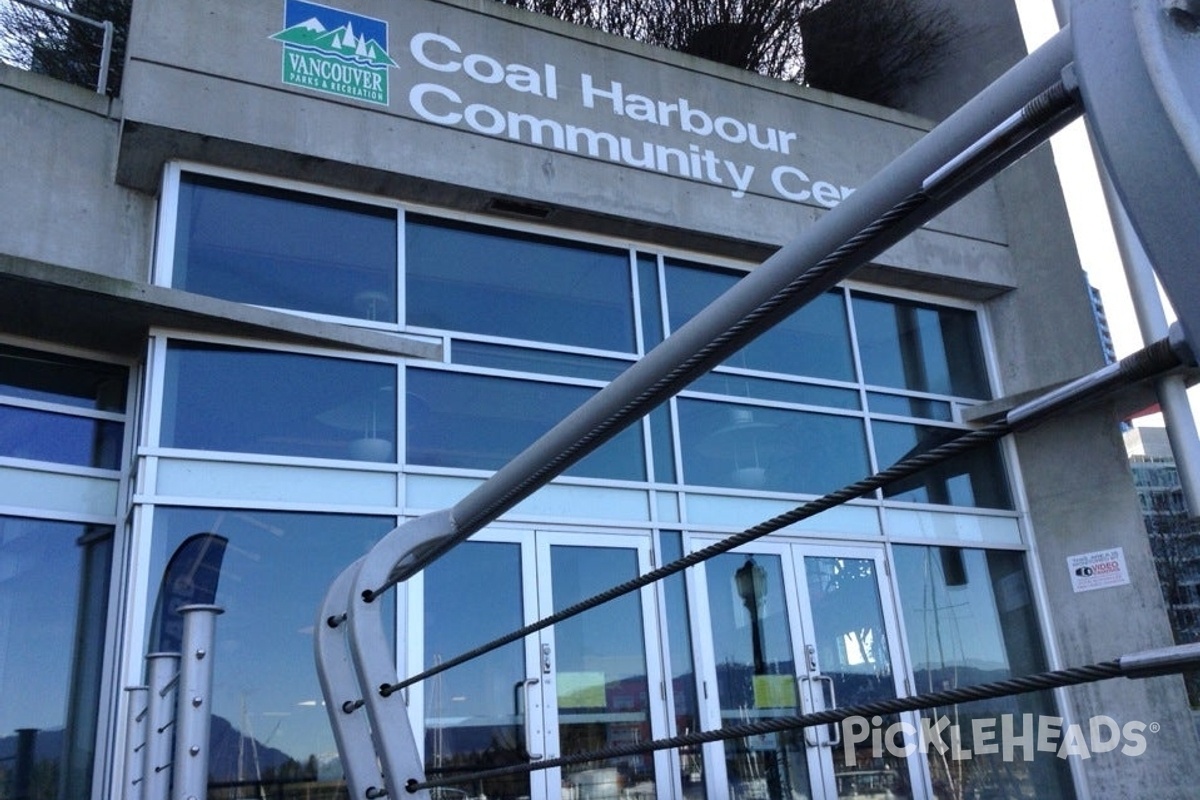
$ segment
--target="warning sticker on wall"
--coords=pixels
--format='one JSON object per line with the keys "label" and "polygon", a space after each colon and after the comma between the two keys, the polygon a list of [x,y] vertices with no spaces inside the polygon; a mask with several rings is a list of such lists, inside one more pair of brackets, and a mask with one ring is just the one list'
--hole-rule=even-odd
{"label": "warning sticker on wall", "polygon": [[1071,556],[1066,558],[1074,592],[1080,592],[1131,584],[1123,553],[1123,548],[1118,548]]}

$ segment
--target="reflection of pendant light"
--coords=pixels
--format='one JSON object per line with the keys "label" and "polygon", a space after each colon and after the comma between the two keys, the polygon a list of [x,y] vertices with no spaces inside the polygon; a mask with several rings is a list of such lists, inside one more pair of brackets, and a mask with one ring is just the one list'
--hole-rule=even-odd
{"label": "reflection of pendant light", "polygon": [[373,321],[390,318],[387,313],[391,303],[390,297],[382,292],[376,291],[361,291],[354,295],[353,302],[356,311],[362,315],[365,319]]}
{"label": "reflection of pendant light", "polygon": [[316,417],[323,423],[342,430],[353,431],[361,435],[348,442],[349,458],[360,461],[387,462],[393,458],[393,440],[390,434],[394,427],[394,403],[391,397],[394,387],[385,385],[320,414]]}
{"label": "reflection of pendant light", "polygon": [[773,458],[791,448],[785,431],[781,425],[756,421],[754,409],[742,405],[728,408],[729,424],[710,433],[699,444],[698,451],[706,457],[723,459],[731,466],[729,477],[734,486],[748,489],[763,488],[767,483],[767,470]]}

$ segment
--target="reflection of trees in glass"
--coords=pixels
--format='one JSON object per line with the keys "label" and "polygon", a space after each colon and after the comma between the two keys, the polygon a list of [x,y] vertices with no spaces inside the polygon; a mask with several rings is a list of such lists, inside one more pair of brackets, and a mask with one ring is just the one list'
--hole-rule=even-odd
{"label": "reflection of trees in glass", "polygon": [[[1172,495],[1182,495],[1177,486],[1169,493],[1148,491],[1143,486],[1138,489],[1143,498],[1144,517],[1155,563],[1175,642],[1181,644],[1200,641],[1200,517],[1188,517],[1185,505],[1181,510],[1177,510],[1183,503],[1171,503]],[[1200,671],[1183,673],[1190,703],[1193,708],[1200,708]]]}
{"label": "reflection of trees in glass", "polygon": [[[0,60],[74,84],[94,88],[97,83],[104,34],[99,28],[16,2],[10,2],[0,9],[0,29],[5,33],[0,42]],[[113,23],[114,31],[107,86],[108,94],[119,95],[132,0],[39,0],[44,5],[52,5],[97,22],[109,21]]]}

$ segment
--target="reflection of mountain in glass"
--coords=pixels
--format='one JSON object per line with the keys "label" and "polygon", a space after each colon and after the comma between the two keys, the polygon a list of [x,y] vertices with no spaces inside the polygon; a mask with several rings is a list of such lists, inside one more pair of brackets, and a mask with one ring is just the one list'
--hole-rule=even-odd
{"label": "reflection of mountain in glass", "polygon": [[346,60],[369,66],[382,67],[397,66],[396,62],[387,54],[385,48],[372,39],[368,40],[365,36],[355,34],[352,21],[329,32],[317,18],[312,18],[293,26],[271,36],[272,39],[303,48],[338,56]]}
{"label": "reflection of mountain in glass", "polygon": [[[221,800],[238,797],[260,796],[260,789],[265,789],[269,797],[318,799],[344,797],[341,765],[337,757],[310,754],[301,762],[279,750],[244,735],[222,717],[214,715],[211,722],[209,775],[210,783],[209,800]],[[0,736],[0,797],[7,797],[3,790],[13,785],[21,771],[28,770],[28,783],[16,797],[36,798],[57,798],[64,738],[62,728],[32,732],[31,764],[18,766],[16,762],[19,749],[18,735]]]}

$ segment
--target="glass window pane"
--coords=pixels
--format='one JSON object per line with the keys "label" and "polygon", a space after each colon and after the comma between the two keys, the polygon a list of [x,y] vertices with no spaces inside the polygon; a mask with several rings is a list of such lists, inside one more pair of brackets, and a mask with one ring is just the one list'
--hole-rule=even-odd
{"label": "glass window pane", "polygon": [[392,322],[397,320],[397,212],[392,209],[186,173],[181,180],[172,282],[175,287],[233,301],[338,316]]}
{"label": "glass window pane", "polygon": [[[430,778],[444,777],[450,771],[479,771],[528,761],[524,728],[524,702],[520,690],[527,685],[523,642],[513,642],[435,676],[425,683],[425,770]],[[426,568],[424,584],[425,668],[432,667],[523,626],[521,549],[518,543],[464,542]],[[527,773],[477,781],[464,782],[459,788],[474,797],[505,798],[529,797],[531,780]],[[489,587],[487,592],[463,591],[464,587]]]}
{"label": "glass window pane", "polygon": [[859,349],[866,383],[926,392],[984,399],[991,398],[976,315],[968,310],[942,307],[854,293],[852,298]]}
{"label": "glass window pane", "polygon": [[21,348],[0,345],[0,395],[68,405],[86,409],[116,412],[124,412],[126,400],[127,368]]}
{"label": "glass window pane", "polygon": [[[840,292],[829,292],[819,296],[762,335],[729,359],[727,365],[803,376],[852,381],[854,374],[847,319],[843,296]],[[666,284],[671,330],[676,331],[737,281],[740,274],[668,260],[666,268]]]}
{"label": "glass window pane", "polygon": [[[15,798],[89,797],[90,793],[105,642],[113,531],[112,527],[0,516],[0,660],[0,796]],[[47,596],[47,587],[55,587],[56,600]]]}
{"label": "glass window pane", "polygon": [[628,251],[409,215],[405,220],[407,321],[410,325],[625,352],[635,351],[632,291]]}
{"label": "glass window pane", "polygon": [[[596,393],[593,388],[412,368],[407,371],[407,462],[421,465],[497,470]],[[646,469],[641,426],[634,424],[568,470],[567,475],[645,481]]]}
{"label": "glass window pane", "polygon": [[[803,556],[805,581],[812,622],[811,643],[816,651],[821,675],[829,680],[828,691],[818,681],[814,688],[820,690],[827,703],[832,701],[842,708],[896,697],[891,646],[887,635],[874,559],[813,556]],[[863,743],[851,744],[848,736],[845,745],[835,749],[835,776],[840,796],[882,796],[890,798],[913,797],[903,759],[889,752],[875,753]],[[884,729],[898,721],[898,715],[890,714],[878,726]]]}
{"label": "glass window pane", "polygon": [[654,474],[653,479],[658,482],[673,483],[677,480],[674,455],[675,451],[669,402],[654,409],[648,416],[650,424],[650,430],[654,468]]}
{"label": "glass window pane", "polygon": [[857,418],[681,398],[678,402],[684,481],[689,484],[800,493],[822,494],[859,480],[869,473],[863,422]]}
{"label": "glass window pane", "polygon": [[[797,671],[787,612],[781,558],[768,554],[724,554],[705,562],[721,724],[726,728],[760,720],[794,715],[800,712],[795,678]],[[778,798],[811,797],[803,731],[795,730],[724,741],[728,788],[723,794],[735,798]]]}
{"label": "glass window pane", "polygon": [[637,262],[644,351],[648,352],[664,339],[662,309],[656,256],[638,252]]}
{"label": "glass window pane", "polygon": [[[313,628],[317,610],[332,580],[396,525],[394,518],[225,509],[159,508],[155,513],[152,576],[161,576],[172,552],[197,532],[219,534],[229,541],[217,566],[215,602],[226,612],[216,620],[209,774],[211,783],[233,790],[222,796],[302,798],[307,790],[329,798],[342,782],[342,772],[323,702],[313,657]],[[379,601],[386,603],[385,629],[394,631],[394,594]]]}
{"label": "glass window pane", "polygon": [[[1013,507],[1002,456],[995,443],[976,448],[917,474],[884,487],[884,496],[893,499],[940,504],[1008,509]],[[903,458],[921,453],[964,434],[963,430],[892,422],[873,421],[872,428],[880,469],[890,466]]]}
{"label": "glass window pane", "polygon": [[[1025,676],[1047,669],[1022,553],[958,548],[900,545],[894,546],[894,564],[918,694]],[[1053,694],[1047,691],[937,708],[921,712],[937,724],[943,718],[961,732],[962,749],[973,751],[972,759],[946,759],[930,746],[928,759],[937,798],[980,796],[1058,798],[1073,797],[1067,761],[1050,752],[1014,749],[1013,757],[975,752],[972,721],[977,718],[990,723],[990,729],[999,732],[1001,715],[1012,715],[1014,730],[1020,735],[1027,719],[1056,714]],[[942,739],[949,744],[951,733],[947,729]]]}
{"label": "glass window pane", "polygon": [[168,348],[161,443],[164,447],[370,461],[390,461],[395,459],[396,368],[391,365],[292,353],[254,350],[218,345],[172,341]]}
{"label": "glass window pane", "polygon": [[0,405],[0,455],[12,457],[80,466],[115,470],[120,468],[124,425],[119,422],[82,417],[23,408]]}
{"label": "glass window pane", "polygon": [[[650,722],[650,685],[648,680],[641,592],[622,595],[554,626],[556,688],[560,752],[565,756],[593,751],[617,744],[653,740]],[[552,609],[556,613],[638,576],[637,552],[631,549],[607,547],[550,546]],[[563,785],[576,790],[578,797],[652,796],[655,779],[653,757],[647,752],[614,759],[564,766]]]}

